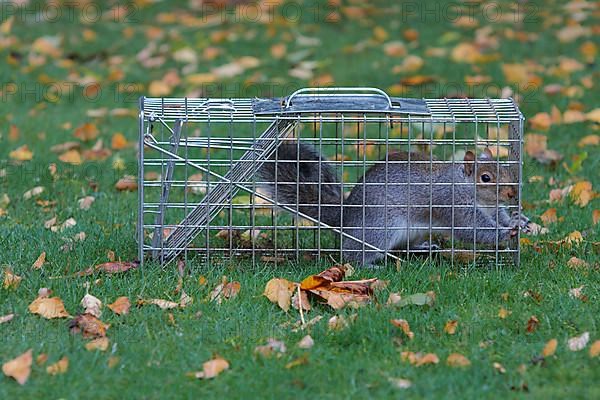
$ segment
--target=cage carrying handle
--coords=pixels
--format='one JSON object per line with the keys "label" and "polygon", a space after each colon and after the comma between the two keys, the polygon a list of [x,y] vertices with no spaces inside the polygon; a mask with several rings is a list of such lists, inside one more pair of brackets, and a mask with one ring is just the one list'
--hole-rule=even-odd
{"label": "cage carrying handle", "polygon": [[387,93],[380,89],[371,87],[320,87],[318,88],[302,88],[297,90],[285,99],[284,108],[289,108],[292,104],[292,99],[296,96],[301,95],[313,97],[317,97],[321,94],[328,93],[331,95],[344,95],[338,92],[346,92],[343,94],[353,94],[359,96],[364,96],[368,94],[364,93],[355,93],[358,92],[370,92],[384,97],[388,104],[389,108],[393,108],[392,100]]}

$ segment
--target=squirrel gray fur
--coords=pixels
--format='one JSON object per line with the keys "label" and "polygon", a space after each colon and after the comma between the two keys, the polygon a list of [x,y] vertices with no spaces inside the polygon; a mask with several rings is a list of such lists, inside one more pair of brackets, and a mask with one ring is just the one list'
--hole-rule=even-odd
{"label": "squirrel gray fur", "polygon": [[343,232],[360,240],[342,236],[343,261],[371,264],[384,257],[384,253],[363,245],[362,240],[384,251],[397,249],[408,250],[422,250],[430,248],[430,225],[432,233],[450,237],[453,232],[455,240],[491,245],[503,243],[516,234],[518,229],[526,227],[529,219],[515,210],[511,217],[504,206],[517,196],[516,185],[508,168],[499,166],[487,147],[475,163],[475,154],[467,150],[463,163],[436,163],[428,154],[399,152],[389,153],[385,163],[377,163],[367,170],[363,178],[354,187],[346,199],[336,170],[312,146],[296,142],[282,144],[269,162],[265,163],[257,173],[263,188],[278,204],[287,206],[333,227],[342,227]]}

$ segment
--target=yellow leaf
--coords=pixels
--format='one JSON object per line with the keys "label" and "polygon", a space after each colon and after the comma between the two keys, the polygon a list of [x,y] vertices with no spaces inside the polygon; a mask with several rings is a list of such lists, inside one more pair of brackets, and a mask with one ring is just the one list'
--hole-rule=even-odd
{"label": "yellow leaf", "polygon": [[17,381],[20,385],[24,385],[28,379],[30,375],[31,371],[32,359],[32,350],[30,349],[14,359],[7,362],[3,364],[2,369],[5,376],[11,377]]}
{"label": "yellow leaf", "polygon": [[476,63],[480,60],[482,56],[480,51],[473,43],[461,43],[454,47],[451,53],[451,58],[454,62],[461,63],[467,63],[471,64]]}
{"label": "yellow leaf", "polygon": [[84,142],[91,141],[97,138],[99,134],[99,130],[97,128],[95,124],[89,123],[85,123],[75,129],[74,136]]}
{"label": "yellow leaf", "polygon": [[528,69],[525,65],[521,64],[502,64],[502,69],[506,79],[509,83],[516,84],[525,84],[529,82],[529,73]]}
{"label": "yellow leaf", "polygon": [[82,158],[80,152],[77,150],[69,150],[58,157],[60,161],[70,164],[75,165],[80,165],[82,162]]}
{"label": "yellow leaf", "polygon": [[451,335],[455,334],[457,328],[458,322],[457,320],[450,320],[445,323],[444,330],[447,334]]}
{"label": "yellow leaf", "polygon": [[10,152],[9,155],[10,158],[19,161],[28,161],[32,159],[33,155],[32,151],[28,148],[28,145],[24,145]]}
{"label": "yellow leaf", "polygon": [[592,213],[592,220],[594,225],[598,224],[599,221],[600,223],[600,210],[598,209],[594,209]]}
{"label": "yellow leaf", "polygon": [[600,135],[595,134],[591,134],[584,137],[578,142],[578,146],[580,147],[589,146],[595,146],[600,145]]}
{"label": "yellow leaf", "polygon": [[65,373],[68,369],[69,363],[68,357],[64,356],[59,361],[54,364],[50,365],[46,368],[47,373],[50,375],[56,375]]}
{"label": "yellow leaf", "polygon": [[587,113],[586,114],[586,119],[589,121],[595,122],[596,123],[600,123],[600,108],[597,108]]}
{"label": "yellow leaf", "polygon": [[541,215],[540,218],[545,225],[550,225],[548,224],[554,223],[558,221],[556,208],[550,208]]}
{"label": "yellow leaf", "polygon": [[594,197],[594,193],[592,189],[592,183],[588,181],[582,181],[576,183],[573,187],[570,193],[571,198],[575,204],[581,207],[585,207]]}
{"label": "yellow leaf", "polygon": [[119,315],[123,315],[128,313],[130,308],[131,304],[128,298],[124,296],[121,296],[116,299],[113,303],[108,305],[109,308],[115,313]]}
{"label": "yellow leaf", "polygon": [[91,351],[97,350],[101,351],[105,351],[108,349],[109,343],[109,339],[106,337],[99,337],[85,344],[85,346],[86,350]]}
{"label": "yellow leaf", "polygon": [[508,317],[512,312],[507,310],[503,307],[502,306],[499,310],[498,315],[499,318],[504,319]]}
{"label": "yellow leaf", "polygon": [[3,285],[4,289],[16,289],[19,285],[22,279],[22,277],[15,274],[13,272],[10,267],[6,267],[4,270],[4,278]]}
{"label": "yellow leaf", "polygon": [[294,293],[295,285],[294,283],[287,280],[278,278],[274,278],[269,281],[266,285],[263,295],[267,297],[271,302],[278,304],[280,308],[287,312],[289,310],[291,303],[291,299]]}
{"label": "yellow leaf", "polygon": [[533,116],[529,121],[534,129],[544,130],[548,130],[552,123],[551,115],[545,112],[541,112]]}
{"label": "yellow leaf", "polygon": [[66,310],[62,301],[59,297],[55,297],[49,298],[43,297],[45,298],[37,298],[30,304],[28,308],[30,312],[34,314],[38,314],[47,319],[60,318],[64,318],[70,316]]}
{"label": "yellow leaf", "polygon": [[544,357],[548,357],[554,355],[557,347],[558,342],[557,339],[552,338],[548,341],[544,347],[542,354]]}
{"label": "yellow leaf", "polygon": [[414,334],[410,329],[409,323],[406,320],[402,319],[393,319],[389,321],[395,326],[401,329],[406,336],[410,339],[412,340],[414,338]]}
{"label": "yellow leaf", "polygon": [[148,90],[150,96],[155,97],[161,97],[168,96],[172,91],[172,87],[164,81],[160,80],[155,80],[150,83]]}
{"label": "yellow leaf", "polygon": [[463,355],[458,353],[453,353],[448,356],[446,361],[447,365],[451,366],[452,367],[467,367],[471,365],[471,363],[469,359]]}

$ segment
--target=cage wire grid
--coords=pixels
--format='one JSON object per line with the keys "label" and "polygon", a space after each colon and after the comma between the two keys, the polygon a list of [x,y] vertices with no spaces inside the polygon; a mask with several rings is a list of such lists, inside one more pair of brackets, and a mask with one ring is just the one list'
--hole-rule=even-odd
{"label": "cage wire grid", "polygon": [[[405,259],[410,256],[446,259],[453,263],[519,264],[519,232],[509,240],[500,240],[502,226],[479,226],[474,222],[479,191],[474,188],[486,185],[461,182],[453,178],[448,182],[434,180],[438,169],[465,169],[464,155],[470,150],[479,155],[487,149],[495,155],[492,159],[474,158],[473,165],[476,177],[479,170],[495,171],[496,178],[506,169],[511,179],[487,184],[487,190],[495,191],[495,201],[477,207],[497,222],[505,212],[520,214],[521,204],[523,116],[512,99],[407,99],[391,97],[381,90],[372,88],[300,89],[286,98],[261,99],[235,98],[141,98],[139,118],[139,194],[137,234],[140,261],[149,258],[165,264],[179,257],[201,256],[208,263],[234,259],[276,263],[328,258],[360,264],[375,260],[385,265]],[[329,166],[338,174],[339,204],[326,204],[322,194],[329,182],[322,182],[323,171]],[[296,170],[296,178],[279,182],[277,170],[288,163]],[[312,184],[319,196],[306,204],[296,199],[301,191]],[[276,191],[295,186],[296,201],[282,202]],[[322,220],[328,206],[340,211],[340,220],[331,225]],[[499,196],[506,186],[516,189],[511,204],[503,205]],[[296,147],[296,159],[278,159],[282,146]],[[261,181],[259,172],[270,165],[275,169],[274,181]],[[301,182],[301,171],[312,170],[319,178],[310,182]],[[473,201],[463,203],[461,186],[473,189]],[[486,230],[494,232],[495,240],[482,244],[478,238]],[[304,157],[305,145],[324,157],[309,160]],[[369,181],[366,177],[375,169],[383,170],[384,179]],[[384,194],[380,202],[373,202],[371,197],[382,189]],[[409,194],[402,202],[398,202],[397,189]],[[372,214],[384,222],[375,226],[369,223]],[[464,221],[465,210],[473,213],[473,221]],[[343,223],[346,215],[354,216],[355,224]],[[395,170],[407,178],[392,179]],[[449,213],[443,224],[436,215]],[[370,239],[383,233],[383,243]],[[438,193],[446,194],[447,201],[439,201]],[[410,192],[421,194],[415,202]],[[391,246],[398,235],[401,243]],[[361,196],[363,201],[349,200]]]}

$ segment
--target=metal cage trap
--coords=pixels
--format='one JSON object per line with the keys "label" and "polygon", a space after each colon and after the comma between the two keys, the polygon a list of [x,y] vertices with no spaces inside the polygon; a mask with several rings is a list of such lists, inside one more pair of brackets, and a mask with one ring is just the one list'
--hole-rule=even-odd
{"label": "metal cage trap", "polygon": [[437,257],[455,262],[519,263],[519,230],[513,221],[521,219],[521,153],[524,117],[511,99],[411,99],[391,97],[376,88],[303,88],[284,98],[267,99],[140,98],[139,211],[137,230],[140,260],[149,257],[165,265],[180,256],[202,255],[208,262],[234,258],[277,263],[327,257],[357,264],[392,263],[410,256]]}

